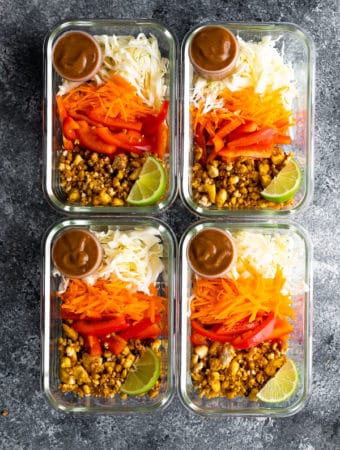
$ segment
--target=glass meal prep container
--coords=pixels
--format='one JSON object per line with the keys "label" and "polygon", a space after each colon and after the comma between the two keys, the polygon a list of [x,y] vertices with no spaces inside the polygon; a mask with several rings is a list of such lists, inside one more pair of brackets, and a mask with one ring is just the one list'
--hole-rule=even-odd
{"label": "glass meal prep container", "polygon": [[[308,35],[296,25],[285,23],[250,24],[221,22],[199,24],[187,34],[182,44],[182,74],[181,171],[180,193],[184,202],[191,211],[204,217],[239,216],[257,217],[265,215],[286,216],[299,211],[309,203],[313,189],[313,151],[314,51],[312,42]],[[228,53],[228,42],[223,43],[224,47],[219,49],[217,43],[209,47],[209,33],[216,28],[228,29],[237,39],[239,51],[238,60],[232,72],[221,80],[205,79],[194,70],[192,51],[205,56],[207,68],[212,61],[223,61]],[[286,165],[288,172],[279,183],[268,185]],[[207,33],[206,37],[197,49],[196,41],[201,33]]]}
{"label": "glass meal prep container", "polygon": [[[64,219],[50,227],[43,241],[42,285],[41,298],[42,354],[42,389],[47,399],[54,408],[69,412],[89,414],[117,414],[158,411],[168,406],[173,396],[175,383],[175,305],[176,299],[175,282],[176,238],[167,225],[155,218],[120,218]],[[97,241],[101,247],[101,263],[95,267],[99,251],[94,249]],[[87,261],[91,267],[85,267]]]}
{"label": "glass meal prep container", "polygon": [[[170,31],[160,23],[144,20],[133,21],[121,20],[77,20],[63,23],[56,27],[45,40],[44,57],[43,188],[49,203],[64,214],[135,214],[148,215],[160,212],[171,204],[177,193],[176,177],[177,173],[176,141],[177,137],[177,76],[176,43]],[[142,182],[130,193],[149,156],[153,164],[149,164]],[[59,73],[76,80],[63,78]]]}
{"label": "glass meal prep container", "polygon": [[[183,404],[189,411],[203,415],[250,416],[288,416],[296,413],[302,408],[310,395],[311,384],[312,301],[311,246],[307,233],[299,226],[292,223],[255,221],[235,222],[201,221],[189,227],[183,235],[180,244],[180,262],[179,277],[181,284],[179,296],[180,306],[179,361],[179,395]],[[196,246],[196,237],[208,232],[225,231],[234,239],[235,260],[224,277],[197,276],[188,260],[194,256],[201,266],[223,258],[213,235],[208,236],[204,251]],[[281,368],[291,372],[287,380],[281,381],[268,393],[267,383],[272,383]]]}

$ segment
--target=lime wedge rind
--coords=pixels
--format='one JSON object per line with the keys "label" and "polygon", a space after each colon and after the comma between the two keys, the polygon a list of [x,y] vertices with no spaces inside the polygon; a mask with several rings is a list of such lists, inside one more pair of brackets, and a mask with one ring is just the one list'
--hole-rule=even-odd
{"label": "lime wedge rind", "polygon": [[165,191],[166,187],[166,172],[160,161],[153,157],[149,156],[143,166],[138,179],[136,180],[131,189],[128,197],[127,202],[133,205],[140,206],[146,206],[154,204],[161,198]]}
{"label": "lime wedge rind", "polygon": [[298,370],[293,360],[288,359],[285,364],[281,367],[274,377],[269,380],[261,390],[257,394],[258,399],[266,403],[280,403],[285,401],[292,397],[296,390],[298,386],[299,382],[299,377]]}
{"label": "lime wedge rind", "polygon": [[136,395],[140,395],[145,393],[149,391],[154,386],[157,381],[159,377],[160,371],[160,361],[157,355],[152,349],[148,347],[145,352],[135,364],[136,370],[132,370],[129,372],[124,384],[121,389],[121,392],[132,396]]}
{"label": "lime wedge rind", "polygon": [[287,163],[275,178],[271,182],[261,193],[264,198],[269,201],[279,203],[287,201],[293,197],[297,192],[301,186],[302,178],[302,172],[300,167],[296,160],[292,159],[287,162]]}

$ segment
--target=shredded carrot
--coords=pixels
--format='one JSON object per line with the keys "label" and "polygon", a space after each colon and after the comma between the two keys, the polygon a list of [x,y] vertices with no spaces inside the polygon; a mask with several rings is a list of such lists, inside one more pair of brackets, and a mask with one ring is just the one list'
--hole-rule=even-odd
{"label": "shredded carrot", "polygon": [[291,123],[292,112],[287,110],[283,105],[282,96],[283,88],[277,89],[263,95],[256,93],[253,88],[246,88],[240,91],[233,92],[227,89],[226,89],[220,94],[224,100],[224,107],[245,120],[251,120],[255,122],[260,126],[267,126],[273,128],[275,123],[279,125],[283,124],[284,129],[282,135],[287,130],[287,126]]}
{"label": "shredded carrot", "polygon": [[120,280],[111,281],[113,280],[98,279],[92,286],[81,279],[71,279],[65,292],[60,295],[62,302],[61,308],[64,312],[77,314],[82,318],[99,317],[103,315],[122,315],[128,320],[139,321],[145,318],[150,318],[154,323],[156,314],[159,314],[165,310],[165,298],[158,295],[155,286],[150,287],[150,295],[140,292],[131,292],[126,283]]}
{"label": "shredded carrot", "polygon": [[248,264],[247,269],[249,276],[240,278],[236,280],[225,278],[208,279],[200,278],[197,280],[193,288],[193,298],[191,302],[191,319],[197,319],[203,324],[209,325],[222,324],[230,328],[239,322],[248,318],[251,323],[264,313],[269,313],[273,311],[275,316],[281,319],[289,318],[294,319],[294,310],[291,304],[291,296],[288,294],[283,294],[282,290],[285,280],[281,267],[277,266],[276,272],[274,278],[264,278],[255,268]]}
{"label": "shredded carrot", "polygon": [[[223,107],[204,112],[204,103],[198,107],[191,106],[191,111],[193,119],[193,124],[194,138],[198,145],[203,146],[212,146],[213,157],[219,156],[220,151],[224,152],[228,145],[233,141],[235,136],[239,138],[244,136],[245,140],[259,129],[270,129],[275,131],[275,135],[270,142],[272,148],[278,144],[288,144],[291,142],[287,132],[294,123],[292,112],[286,109],[282,100],[283,88],[278,89],[264,95],[255,92],[254,88],[250,87],[235,92],[225,89],[220,93],[219,98],[223,100]],[[261,142],[257,150],[261,150]],[[247,145],[243,148],[247,149]]]}
{"label": "shredded carrot", "polygon": [[135,87],[118,75],[113,75],[106,83],[96,86],[90,83],[85,83],[72,89],[63,98],[63,104],[68,114],[72,117],[76,117],[80,114],[87,116],[90,110],[97,109],[104,113],[106,119],[111,118],[118,118],[127,121],[134,121],[141,117],[151,114],[155,114],[154,110],[146,105],[136,91]]}

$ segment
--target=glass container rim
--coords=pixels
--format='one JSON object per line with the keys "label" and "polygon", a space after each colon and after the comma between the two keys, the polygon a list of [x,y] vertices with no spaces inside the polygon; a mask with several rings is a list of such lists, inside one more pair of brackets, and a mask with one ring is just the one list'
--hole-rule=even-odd
{"label": "glass container rim", "polygon": [[260,32],[280,31],[295,34],[306,46],[308,74],[307,89],[307,114],[306,155],[306,185],[301,201],[294,207],[280,210],[272,209],[210,209],[194,202],[191,196],[189,186],[189,178],[185,168],[188,163],[188,156],[186,151],[181,152],[179,164],[181,178],[180,182],[179,195],[183,203],[189,211],[197,215],[201,218],[210,218],[216,220],[242,217],[248,219],[265,217],[269,219],[284,217],[291,218],[305,211],[310,205],[313,199],[314,191],[314,130],[315,114],[314,110],[315,96],[315,45],[311,33],[293,22],[253,22],[226,21],[218,20],[214,21],[208,20],[196,24],[186,33],[182,41],[180,50],[181,56],[181,90],[180,94],[182,106],[181,140],[180,144],[183,149],[190,148],[187,130],[190,122],[189,113],[187,106],[189,101],[187,97],[188,86],[189,48],[191,40],[196,33],[205,26],[214,25],[223,26],[234,32],[238,31],[245,32],[249,31]]}
{"label": "glass container rim", "polygon": [[[176,266],[175,262],[177,258],[178,246],[176,235],[169,225],[164,221],[158,218],[149,216],[134,216],[126,215],[117,217],[92,217],[84,218],[64,217],[57,220],[46,229],[41,241],[41,263],[40,312],[41,353],[40,372],[40,383],[42,392],[49,403],[54,409],[69,413],[79,413],[85,415],[111,415],[146,414],[160,411],[167,408],[174,398],[177,384],[176,356],[176,341],[175,336],[177,321],[178,306]],[[165,236],[170,247],[169,266],[169,271],[168,296],[167,302],[169,307],[168,324],[169,325],[167,358],[168,364],[168,386],[162,397],[155,403],[151,405],[142,404],[137,406],[122,407],[118,405],[105,408],[101,406],[71,406],[58,401],[52,392],[49,379],[52,357],[49,352],[49,343],[51,338],[50,327],[51,308],[50,295],[51,291],[50,282],[51,267],[50,254],[54,238],[60,231],[75,227],[85,228],[93,225],[98,226],[112,226],[116,227],[123,226],[127,229],[142,226],[154,226]]]}
{"label": "glass container rim", "polygon": [[[179,242],[179,266],[178,273],[180,302],[180,322],[177,343],[178,355],[178,393],[181,404],[190,412],[201,416],[217,417],[228,416],[276,417],[280,418],[292,416],[300,411],[307,404],[312,392],[312,331],[313,309],[313,274],[312,270],[313,252],[313,245],[308,231],[299,223],[282,219],[269,221],[263,219],[243,220],[214,221],[202,217],[200,220],[189,225],[184,231]],[[292,231],[303,240],[305,247],[305,281],[308,287],[306,294],[306,303],[304,313],[304,355],[303,362],[304,368],[303,391],[300,397],[292,404],[284,408],[266,406],[256,409],[247,408],[218,410],[208,410],[193,404],[187,390],[187,365],[185,361],[186,354],[185,347],[188,336],[183,332],[187,327],[188,318],[186,312],[187,301],[184,289],[186,289],[188,264],[183,264],[183,259],[186,254],[187,245],[193,232],[210,226],[214,226],[231,231],[235,229],[252,229],[285,230]]]}
{"label": "glass container rim", "polygon": [[[178,106],[176,101],[178,86],[178,50],[179,46],[177,37],[170,27],[157,20],[142,18],[135,20],[122,18],[118,19],[102,19],[77,19],[59,22],[52,30],[45,35],[43,46],[43,112],[42,131],[43,135],[42,144],[42,189],[45,199],[53,209],[67,216],[99,216],[129,214],[138,216],[159,214],[169,209],[176,199],[178,194],[178,185],[177,181],[178,167]],[[126,206],[85,206],[68,204],[56,195],[55,188],[52,181],[53,160],[52,141],[53,137],[52,116],[53,97],[52,76],[52,49],[55,38],[65,32],[75,29],[85,29],[93,27],[123,27],[127,27],[126,34],[135,27],[141,27],[141,31],[149,26],[151,34],[153,29],[164,36],[169,45],[169,97],[170,101],[169,114],[169,123],[170,127],[169,138],[170,151],[169,156],[168,190],[165,198],[155,205],[137,207],[132,205]]]}

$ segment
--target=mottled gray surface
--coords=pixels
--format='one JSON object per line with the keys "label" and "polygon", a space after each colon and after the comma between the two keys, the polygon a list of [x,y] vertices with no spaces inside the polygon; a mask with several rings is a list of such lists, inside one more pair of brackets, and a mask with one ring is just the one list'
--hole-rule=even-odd
{"label": "mottled gray surface", "polygon": [[[169,8],[163,0],[132,0],[128,1],[90,0],[0,0],[0,93],[0,141],[1,145],[0,174],[0,294],[0,410],[8,410],[8,417],[0,416],[0,449],[7,449],[168,449],[298,449],[303,450],[340,448],[339,402],[339,271],[338,191],[339,163],[339,100],[337,96],[335,78],[339,76],[339,21],[335,0],[199,1],[178,0]],[[40,337],[39,318],[40,242],[45,229],[58,218],[43,198],[40,179],[41,135],[42,44],[44,36],[56,23],[72,18],[105,18],[154,18],[162,21],[174,31],[180,41],[189,28],[202,20],[251,21],[287,21],[299,24],[313,36],[318,56],[316,74],[315,181],[315,198],[309,209],[296,219],[310,231],[315,246],[314,267],[313,393],[306,407],[294,417],[283,419],[230,418],[217,419],[197,417],[185,411],[176,397],[167,410],[154,416],[132,417],[89,417],[69,416],[51,409],[40,392]],[[179,235],[194,217],[189,215],[178,200],[170,211],[163,215]]]}

